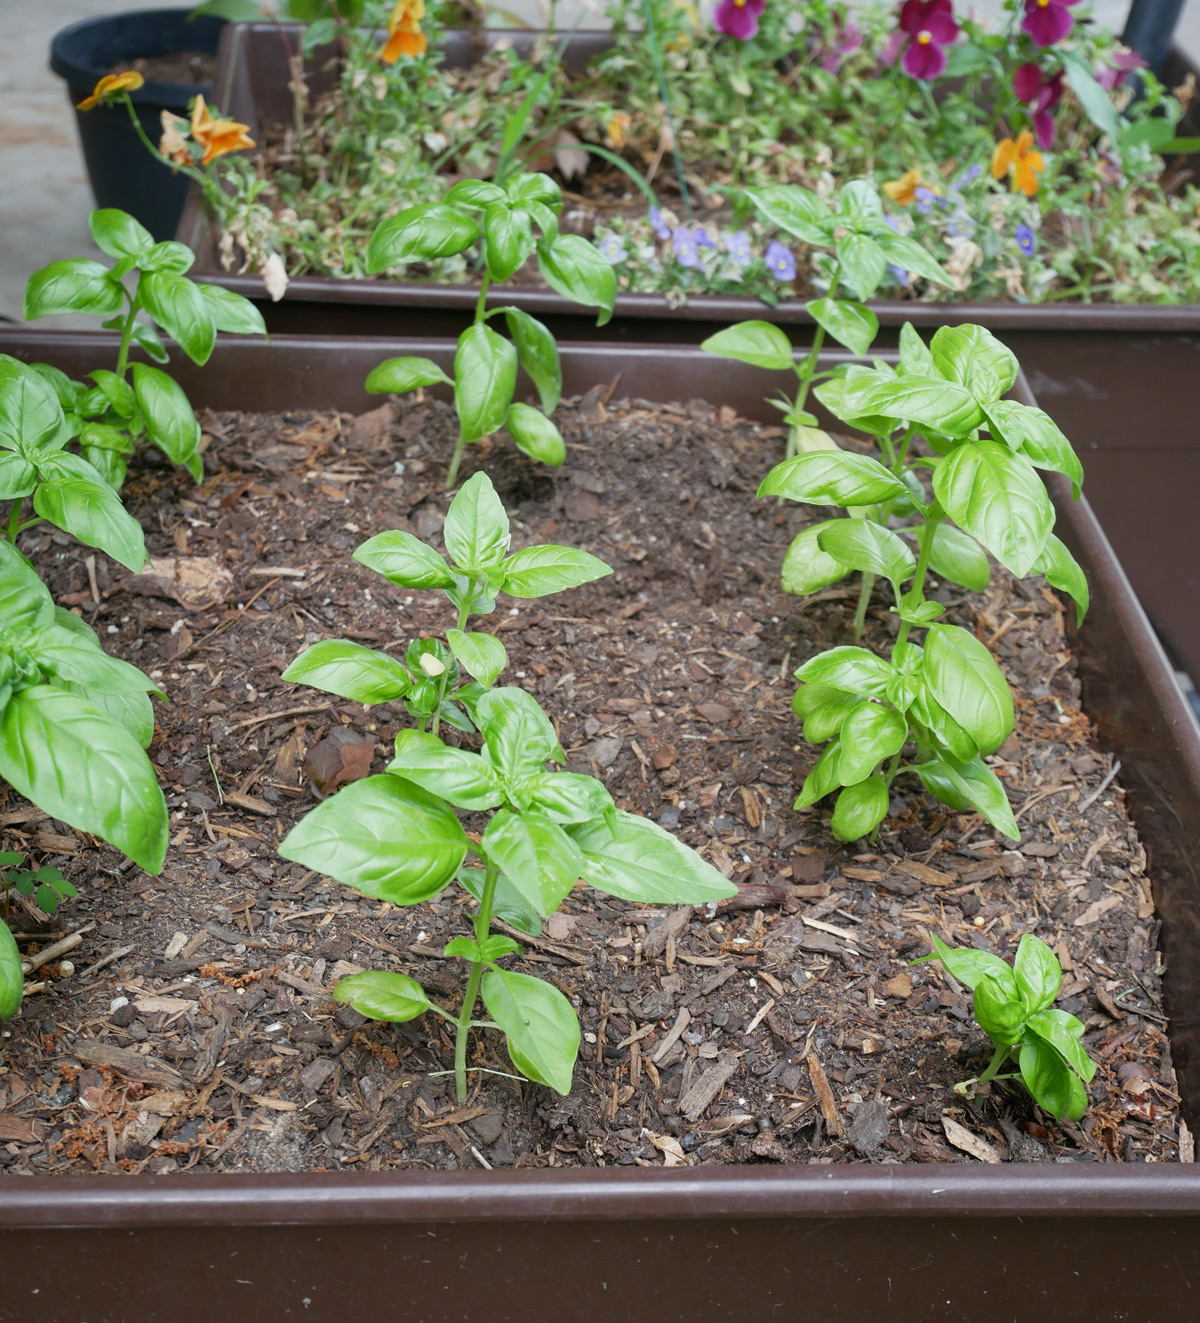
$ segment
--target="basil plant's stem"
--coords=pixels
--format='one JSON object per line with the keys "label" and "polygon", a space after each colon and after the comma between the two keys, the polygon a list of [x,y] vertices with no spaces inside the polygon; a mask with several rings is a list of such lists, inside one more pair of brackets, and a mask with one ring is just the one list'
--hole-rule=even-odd
{"label": "basil plant's stem", "polygon": [[[455,1056],[456,1098],[461,1106],[467,1099],[466,1058],[469,1034],[473,1023],[472,1014],[478,995],[485,964],[481,961],[471,962],[468,983],[457,1025]],[[476,942],[482,944],[488,937],[499,870],[496,864],[488,860],[485,877],[479,909],[473,919]]]}

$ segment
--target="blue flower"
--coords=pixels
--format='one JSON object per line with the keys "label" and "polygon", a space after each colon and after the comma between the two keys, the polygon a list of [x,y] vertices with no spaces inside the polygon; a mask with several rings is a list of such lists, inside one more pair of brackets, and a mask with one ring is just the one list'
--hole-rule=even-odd
{"label": "blue flower", "polygon": [[1031,256],[1035,249],[1036,244],[1034,232],[1030,227],[1022,223],[1015,226],[1014,236],[1019,247],[1026,256]]}
{"label": "blue flower", "polygon": [[698,247],[707,248],[715,248],[715,244],[703,227],[699,227],[695,233],[696,240]]}
{"label": "blue flower", "polygon": [[613,232],[608,232],[596,241],[596,247],[604,259],[612,265],[618,265],[628,257],[628,250],[621,236]]}
{"label": "blue flower", "polygon": [[666,223],[660,210],[656,207],[651,207],[649,211],[649,218],[650,224],[659,240],[666,241],[671,238],[671,230]]}
{"label": "blue flower", "polygon": [[748,266],[753,260],[751,237],[747,231],[741,230],[727,236],[725,242],[726,248],[735,263],[742,266]]}
{"label": "blue flower", "polygon": [[967,171],[956,181],[950,185],[951,191],[957,192],[967,185],[973,182],[983,173],[982,167],[977,163],[969,167]]}
{"label": "blue flower", "polygon": [[908,287],[911,282],[908,272],[903,268],[896,265],[890,265],[888,269],[896,279],[898,284],[903,287]]}
{"label": "blue flower", "polygon": [[680,264],[686,267],[695,267],[699,265],[698,241],[696,234],[680,226],[674,233],[672,242],[676,257]]}
{"label": "blue flower", "polygon": [[914,191],[917,209],[922,214],[929,214],[935,203],[941,203],[941,199],[938,193],[924,185],[918,185]]}
{"label": "blue flower", "polygon": [[781,243],[773,240],[768,246],[765,255],[765,263],[768,269],[779,281],[790,282],[796,278],[796,267],[792,253]]}

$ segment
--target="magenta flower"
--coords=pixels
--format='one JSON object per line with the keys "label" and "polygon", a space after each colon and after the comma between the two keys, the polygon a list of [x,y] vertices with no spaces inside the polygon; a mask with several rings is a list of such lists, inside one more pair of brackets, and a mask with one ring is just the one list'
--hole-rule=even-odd
{"label": "magenta flower", "polygon": [[936,78],[944,71],[947,61],[944,47],[954,43],[959,30],[953,16],[952,0],[905,0],[900,12],[899,29],[910,38],[903,54],[902,65],[904,71],[914,78],[929,80]]}
{"label": "magenta flower", "polygon": [[845,59],[859,49],[863,42],[863,33],[852,23],[843,24],[842,16],[835,16],[832,44],[824,49],[820,61],[822,68],[831,73],[837,73]]}
{"label": "magenta flower", "polygon": [[1021,28],[1040,46],[1049,47],[1066,37],[1072,29],[1074,20],[1068,9],[1080,0],[1025,0],[1025,16]]}
{"label": "magenta flower", "polygon": [[1014,91],[1018,99],[1030,105],[1032,124],[1041,149],[1049,149],[1053,143],[1054,123],[1052,112],[1061,100],[1064,92],[1063,75],[1061,71],[1047,79],[1041,69],[1034,63],[1024,63],[1016,70],[1013,79]]}
{"label": "magenta flower", "polygon": [[719,32],[740,41],[748,41],[757,34],[759,26],[758,20],[765,8],[765,0],[721,0],[716,9],[714,16],[714,25]]}
{"label": "magenta flower", "polygon": [[1146,61],[1134,51],[1121,51],[1111,53],[1112,64],[1103,66],[1096,72],[1096,81],[1107,90],[1116,90],[1123,86],[1132,72],[1140,68],[1148,67]]}

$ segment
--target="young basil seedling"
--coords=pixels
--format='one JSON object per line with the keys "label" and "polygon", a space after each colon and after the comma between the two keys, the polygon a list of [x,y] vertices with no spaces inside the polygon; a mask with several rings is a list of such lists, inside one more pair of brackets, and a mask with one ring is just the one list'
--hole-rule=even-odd
{"label": "young basil seedling", "polygon": [[[452,378],[429,358],[397,357],[379,364],[367,378],[366,389],[373,393],[402,393],[424,386],[451,384],[461,430],[447,475],[446,488],[455,486],[465,445],[477,442],[505,426],[519,449],[539,461],[558,466],[565,460],[565,444],[549,416],[556,408],[563,384],[557,344],[547,327],[522,310],[511,306],[485,310],[490,285],[509,280],[536,251],[540,276],[564,298],[601,309],[600,326],[611,317],[616,293],[616,274],[594,247],[580,236],[558,234],[558,215],[562,207],[561,190],[547,175],[524,173],[509,177],[503,185],[482,180],[464,180],[452,187],[442,202],[414,206],[379,224],[368,247],[367,268],[372,274],[406,264],[451,256],[481,242],[487,263],[472,325],[459,337]],[[514,401],[518,366],[524,368],[538,392],[542,410]],[[503,314],[512,341],[492,330],[488,321]]]}
{"label": "young basil seedling", "polygon": [[[430,900],[456,879],[478,903],[470,936],[450,941],[443,954],[467,960],[470,972],[464,1002],[456,1015],[433,1002],[412,977],[382,970],[341,979],[333,995],[374,1019],[402,1022],[432,1011],[456,1026],[455,1070],[458,1099],[466,1099],[468,1038],[473,1028],[498,1028],[506,1035],[511,1062],[525,1077],[568,1093],[581,1030],[571,1002],[550,983],[502,967],[501,960],[520,951],[519,943],[489,930],[495,917],[534,937],[581,877],[598,890],[641,903],[702,903],[735,893],[723,876],[661,827],[618,809],[600,780],[547,766],[564,761],[555,727],[533,697],[518,687],[491,687],[508,662],[503,645],[491,635],[466,630],[470,615],[493,612],[498,592],[529,599],[579,585],[612,572],[602,561],[572,548],[540,545],[509,554],[509,521],[489,479],[480,472],[467,481],[450,506],[443,532],[450,563],[410,533],[382,532],[358,549],[354,557],[402,588],[441,588],[458,613],[444,644],[428,638],[410,645],[404,661],[347,641],[325,641],[307,649],[283,675],[365,704],[402,700],[418,727],[399,732],[387,774],[354,782],[315,809],[285,837],[279,853],[373,897],[403,906]],[[440,721],[483,738],[479,752],[445,744],[437,735]],[[456,809],[491,814],[478,842],[463,831]],[[472,1018],[480,994],[491,1019]],[[472,851],[483,867],[463,867]]]}
{"label": "young basil seedling", "polygon": [[[982,1076],[956,1086],[957,1091],[967,1093],[971,1087],[998,1078],[1022,1078],[1037,1104],[1057,1118],[1080,1119],[1089,1101],[1083,1085],[1091,1081],[1097,1068],[1080,1042],[1085,1026],[1074,1016],[1053,1007],[1062,983],[1062,969],[1050,946],[1028,932],[1021,937],[1012,967],[999,957],[981,950],[948,948],[935,934],[929,937],[936,951],[912,963],[937,960],[958,980],[973,991],[974,1018],[995,1045],[994,1056]],[[1000,1075],[999,1070],[1015,1056],[1019,1074]]]}

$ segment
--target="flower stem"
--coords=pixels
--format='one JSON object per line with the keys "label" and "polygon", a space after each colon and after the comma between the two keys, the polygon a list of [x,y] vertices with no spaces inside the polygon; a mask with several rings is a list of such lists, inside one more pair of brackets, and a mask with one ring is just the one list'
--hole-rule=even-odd
{"label": "flower stem", "polygon": [[[456,1097],[459,1104],[465,1103],[467,1097],[466,1056],[473,1011],[484,970],[484,962],[472,962],[467,989],[457,1025],[455,1052]],[[487,936],[490,928],[491,914],[499,871],[497,866],[489,860],[487,864],[483,889],[479,910],[474,917],[473,922],[477,942],[482,942]]]}

